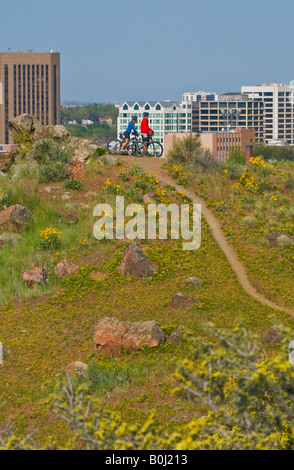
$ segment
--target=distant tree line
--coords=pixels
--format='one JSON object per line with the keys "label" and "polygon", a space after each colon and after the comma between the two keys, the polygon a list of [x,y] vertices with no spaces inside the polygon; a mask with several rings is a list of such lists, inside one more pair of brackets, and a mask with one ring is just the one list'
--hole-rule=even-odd
{"label": "distant tree line", "polygon": [[112,118],[113,122],[115,123],[118,116],[118,109],[112,104],[108,104],[104,105],[100,104],[91,104],[86,106],[77,106],[66,108],[61,106],[61,122],[66,123],[70,121],[75,121],[79,123],[84,120],[90,120],[97,123],[100,122],[100,119]]}
{"label": "distant tree line", "polygon": [[[108,140],[116,137],[116,130],[118,113],[118,109],[112,104],[108,104],[104,105],[100,104],[92,104],[84,106],[77,106],[66,108],[61,106],[61,123],[67,125],[68,122],[76,121],[77,124],[68,126],[68,128],[73,136],[81,138],[87,138],[96,141],[100,144],[104,143]],[[107,119],[109,118],[113,119],[113,124],[111,127],[105,123],[99,121],[102,119]],[[94,124],[90,126],[82,126],[81,124],[83,120],[91,120]]]}

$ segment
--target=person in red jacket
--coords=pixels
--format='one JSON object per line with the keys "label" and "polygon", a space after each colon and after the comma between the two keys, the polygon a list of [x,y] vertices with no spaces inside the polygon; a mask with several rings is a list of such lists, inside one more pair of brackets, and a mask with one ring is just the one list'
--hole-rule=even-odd
{"label": "person in red jacket", "polygon": [[146,111],[143,115],[143,119],[141,123],[141,129],[142,139],[144,144],[143,149],[145,154],[147,151],[147,145],[146,145],[150,140],[150,135],[151,137],[154,133],[154,131],[150,128],[148,123],[149,113],[147,112]]}

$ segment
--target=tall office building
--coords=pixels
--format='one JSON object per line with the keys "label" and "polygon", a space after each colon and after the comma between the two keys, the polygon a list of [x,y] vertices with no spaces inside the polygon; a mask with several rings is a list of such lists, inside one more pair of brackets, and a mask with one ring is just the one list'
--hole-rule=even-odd
{"label": "tall office building", "polygon": [[24,113],[33,115],[44,125],[52,125],[59,124],[60,120],[60,53],[39,53],[19,51],[18,53],[0,53],[0,144],[5,144],[14,143],[9,133],[8,122],[15,117]]}
{"label": "tall office building", "polygon": [[264,142],[270,144],[272,140],[283,140],[289,144],[294,144],[294,82],[288,83],[271,83],[258,86],[241,86],[242,93],[248,95],[249,99],[256,101],[264,102]]}
{"label": "tall office building", "polygon": [[192,101],[192,128],[193,132],[227,132],[238,127],[242,129],[254,129],[256,141],[263,142],[264,138],[264,101],[260,100],[250,99],[247,94],[235,93],[229,93],[220,96],[219,101]]}

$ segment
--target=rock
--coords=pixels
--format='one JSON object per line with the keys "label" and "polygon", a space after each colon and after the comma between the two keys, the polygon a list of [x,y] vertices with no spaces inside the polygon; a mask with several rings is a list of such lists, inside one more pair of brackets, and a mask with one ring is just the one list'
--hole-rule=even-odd
{"label": "rock", "polygon": [[50,193],[52,192],[52,188],[50,187],[45,187],[44,190],[45,192]]}
{"label": "rock", "polygon": [[196,277],[190,277],[185,280],[183,284],[185,286],[191,286],[199,288],[202,284],[202,280]]}
{"label": "rock", "polygon": [[118,269],[122,274],[126,278],[133,277],[141,279],[145,278],[149,278],[153,276],[157,271],[156,267],[152,263],[149,259],[143,252],[141,248],[135,243],[131,243],[124,253],[122,262]]}
{"label": "rock", "polygon": [[77,224],[79,221],[78,217],[75,216],[71,214],[66,214],[64,215],[59,215],[58,220],[60,223],[64,223],[70,225]]}
{"label": "rock", "polygon": [[24,206],[18,205],[19,204],[8,207],[5,211],[0,212],[0,225],[4,226],[8,226],[10,224],[14,225],[18,229],[28,225],[31,219],[31,214],[29,210]]}
{"label": "rock", "polygon": [[53,125],[55,126],[51,126],[51,133],[52,139],[60,141],[66,140],[69,136],[70,138],[70,132],[67,130],[65,126],[61,125]]}
{"label": "rock", "polygon": [[71,138],[70,141],[70,146],[72,147],[73,151],[73,157],[72,161],[77,160],[78,160],[84,163],[91,157],[93,153],[97,148],[97,146],[89,143],[78,138]]}
{"label": "rock", "polygon": [[179,343],[181,342],[183,338],[183,334],[185,330],[185,328],[184,327],[180,327],[176,329],[168,336],[167,341],[169,343]]}
{"label": "rock", "polygon": [[78,178],[82,177],[85,173],[85,171],[86,167],[84,162],[79,160],[75,160],[71,161],[68,172],[68,175],[69,177]]}
{"label": "rock", "polygon": [[273,326],[269,328],[269,329],[263,337],[263,339],[265,343],[275,345],[280,343],[282,338],[280,326]]}
{"label": "rock", "polygon": [[141,350],[144,346],[148,346],[152,348],[157,347],[165,342],[165,336],[163,331],[155,321],[139,322],[121,322],[115,318],[109,318],[107,317],[98,322],[99,323],[95,326],[94,339],[97,350],[109,355],[113,354],[118,355],[123,349],[132,352]]}
{"label": "rock", "polygon": [[85,375],[88,370],[89,367],[86,364],[79,361],[67,365],[69,366],[66,367],[66,371],[68,374],[79,375]]}
{"label": "rock", "polygon": [[117,157],[109,155],[106,155],[102,156],[101,160],[103,164],[111,166],[115,166],[119,165],[119,161]]}
{"label": "rock", "polygon": [[14,233],[9,232],[5,232],[0,235],[0,247],[5,246],[3,245],[8,244],[12,246],[21,241],[23,237],[21,235]]}
{"label": "rock", "polygon": [[34,268],[34,269],[27,271],[26,270],[23,274],[23,280],[27,285],[31,289],[35,287],[35,285],[41,284],[48,281],[48,272],[44,270],[44,271],[40,268]]}
{"label": "rock", "polygon": [[156,193],[148,193],[143,196],[143,200],[144,204],[154,204],[152,203],[156,202]]}
{"label": "rock", "polygon": [[62,200],[67,201],[71,199],[71,198],[70,194],[68,194],[64,193],[61,197]]}
{"label": "rock", "polygon": [[79,266],[73,262],[65,259],[59,263],[55,266],[55,273],[58,279],[61,279],[65,277],[68,277],[76,275],[79,271]]}
{"label": "rock", "polygon": [[4,174],[8,172],[14,162],[14,155],[13,153],[9,153],[0,156],[0,172],[4,173]]}
{"label": "rock", "polygon": [[40,133],[43,131],[43,127],[41,123],[34,117],[30,115],[26,114],[22,114],[9,121],[9,129],[12,134],[12,135],[19,134],[27,134],[31,136],[35,133]]}
{"label": "rock", "polygon": [[169,305],[169,307],[176,308],[182,307],[185,308],[189,308],[194,305],[198,304],[199,306],[200,302],[198,301],[197,301],[194,299],[185,294],[181,293],[177,293],[173,298]]}
{"label": "rock", "polygon": [[66,206],[70,208],[81,209],[85,209],[83,210],[89,209],[90,206],[88,204],[81,202],[76,203],[69,204]]}
{"label": "rock", "polygon": [[272,231],[274,232],[269,232],[264,235],[265,239],[273,246],[282,246],[287,245],[294,244],[294,237],[289,235],[288,234],[276,231]]}

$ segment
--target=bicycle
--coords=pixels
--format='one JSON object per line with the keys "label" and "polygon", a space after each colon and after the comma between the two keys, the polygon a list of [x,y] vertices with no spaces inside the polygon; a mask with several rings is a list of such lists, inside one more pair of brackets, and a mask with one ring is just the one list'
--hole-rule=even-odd
{"label": "bicycle", "polygon": [[[130,150],[129,152],[131,155],[138,156],[161,157],[163,153],[163,147],[159,142],[155,141],[153,141],[153,138],[151,134],[149,142],[143,142],[141,138],[140,140],[135,136],[130,144]],[[146,151],[144,151],[144,146],[146,149]]]}

